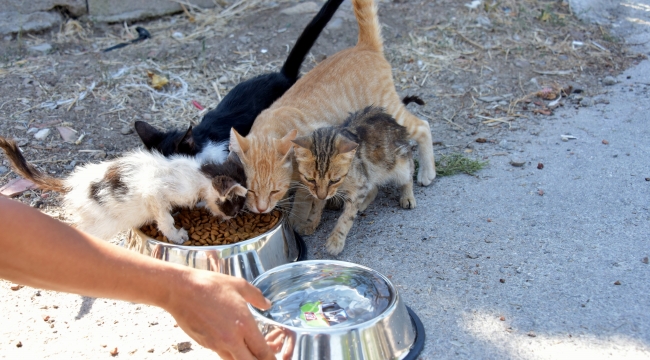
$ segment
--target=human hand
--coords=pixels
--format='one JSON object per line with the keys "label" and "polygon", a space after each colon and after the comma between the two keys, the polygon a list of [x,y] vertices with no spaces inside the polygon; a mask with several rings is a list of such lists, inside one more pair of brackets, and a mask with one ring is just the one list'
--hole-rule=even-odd
{"label": "human hand", "polygon": [[179,326],[191,337],[201,345],[218,353],[223,360],[238,359],[251,359],[270,360],[275,358],[255,322],[246,303],[261,309],[268,309],[271,305],[269,301],[264,298],[260,290],[239,278],[212,272],[188,269],[187,274],[180,284],[172,283],[171,298],[166,304],[160,305],[175,318]]}

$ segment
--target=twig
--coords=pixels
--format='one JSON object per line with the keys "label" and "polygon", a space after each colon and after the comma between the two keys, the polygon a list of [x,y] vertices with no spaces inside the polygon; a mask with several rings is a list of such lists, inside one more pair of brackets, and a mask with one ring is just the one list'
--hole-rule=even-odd
{"label": "twig", "polygon": [[543,75],[569,75],[573,72],[571,70],[567,70],[551,71],[541,71],[535,70],[533,69],[532,71],[538,74]]}
{"label": "twig", "polygon": [[120,109],[116,109],[104,112],[97,115],[98,116],[104,115],[117,112],[122,111],[127,109],[125,108],[118,108]]}
{"label": "twig", "polygon": [[455,31],[461,38],[470,44],[482,50],[485,50],[485,48],[479,44],[471,40],[461,33],[457,31]]}

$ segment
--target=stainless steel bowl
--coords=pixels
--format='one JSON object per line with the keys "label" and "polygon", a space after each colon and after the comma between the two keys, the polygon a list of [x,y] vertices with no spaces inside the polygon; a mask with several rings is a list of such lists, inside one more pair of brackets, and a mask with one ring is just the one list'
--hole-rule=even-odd
{"label": "stainless steel bowl", "polygon": [[346,262],[326,260],[313,260],[284,265],[268,271],[252,281],[273,304],[271,310],[261,311],[249,305],[260,329],[275,352],[278,359],[326,360],[331,359],[369,360],[380,359],[403,359],[408,356],[416,342],[416,325],[395,288],[387,278],[370,268]]}
{"label": "stainless steel bowl", "polygon": [[254,238],[229,245],[209,246],[187,246],[171,244],[156,240],[146,235],[138,229],[131,229],[124,246],[139,251],[143,254],[166,261],[192,267],[198,269],[209,270],[243,278],[250,282],[258,276],[268,270],[281,265],[297,261],[299,259],[301,250],[295,234],[283,217],[273,229]]}

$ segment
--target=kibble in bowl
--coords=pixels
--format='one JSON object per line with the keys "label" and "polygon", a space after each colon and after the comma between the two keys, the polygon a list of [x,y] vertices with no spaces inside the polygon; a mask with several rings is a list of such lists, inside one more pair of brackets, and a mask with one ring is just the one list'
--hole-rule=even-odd
{"label": "kibble in bowl", "polygon": [[[205,208],[199,208],[189,209],[185,208],[173,213],[176,228],[183,227],[188,233],[190,239],[181,245],[187,246],[204,246],[227,245],[254,238],[272,229],[278,222],[281,216],[280,212],[276,210],[270,213],[266,214],[243,213],[234,218],[222,222],[219,218],[215,217]],[[149,224],[139,228],[143,233],[153,239],[167,243],[172,243],[160,232],[155,224]]]}
{"label": "kibble in bowl", "polygon": [[131,229],[122,246],[159,260],[191,267],[197,269],[212,271],[242,278],[251,281],[269,269],[299,260],[306,252],[302,239],[296,236],[281,212],[277,211],[266,214],[242,214],[233,219],[223,222],[212,216],[207,210],[195,209],[174,210],[175,225],[186,229],[191,239],[184,244],[177,244],[169,242],[159,233],[155,224]]}

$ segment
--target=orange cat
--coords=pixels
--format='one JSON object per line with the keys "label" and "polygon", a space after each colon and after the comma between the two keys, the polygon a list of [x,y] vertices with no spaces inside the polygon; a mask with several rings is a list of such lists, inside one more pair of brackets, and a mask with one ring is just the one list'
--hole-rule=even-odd
{"label": "orange cat", "polygon": [[231,130],[230,149],[238,154],[244,166],[248,181],[247,206],[254,213],[270,212],[289,190],[293,176],[292,141],[297,135],[304,136],[319,128],[341,124],[351,113],[371,105],[383,107],[398,123],[406,128],[410,138],[416,140],[419,146],[420,166],[417,178],[419,184],[428,186],[436,177],[431,132],[428,123],[417,118],[406,109],[395,89],[390,65],[383,56],[383,48],[376,6],[373,0],[352,0],[359,27],[358,43],[355,47],[343,50],[323,61],[303,77],[269,108],[257,117],[247,137],[240,136],[235,130]]}

